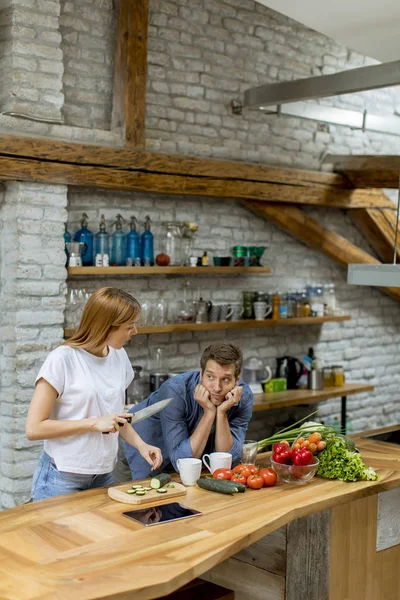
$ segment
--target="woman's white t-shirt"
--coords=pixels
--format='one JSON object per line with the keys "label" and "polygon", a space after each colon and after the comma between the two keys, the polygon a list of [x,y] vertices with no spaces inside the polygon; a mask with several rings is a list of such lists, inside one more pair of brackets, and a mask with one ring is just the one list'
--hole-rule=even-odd
{"label": "woman's white t-shirt", "polygon": [[[78,420],[93,417],[98,417],[113,413],[124,413],[125,391],[135,375],[126,352],[123,348],[117,350],[110,347],[107,357],[95,356],[80,348],[74,348],[67,346],[60,346],[50,353],[40,370],[35,382],[42,378],[55,388],[58,393],[50,418],[57,420]],[[112,433],[106,436],[97,430],[85,433],[54,439],[44,440],[44,451],[54,459],[58,470],[83,474],[104,474],[112,471],[116,463],[118,447],[118,434]]]}

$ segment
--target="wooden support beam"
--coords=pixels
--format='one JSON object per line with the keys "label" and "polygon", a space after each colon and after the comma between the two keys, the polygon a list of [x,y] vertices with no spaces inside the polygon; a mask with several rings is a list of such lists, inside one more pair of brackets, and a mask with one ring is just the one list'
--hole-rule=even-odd
{"label": "wooden support beam", "polygon": [[215,160],[153,154],[120,148],[69,143],[55,140],[0,135],[0,179],[15,179],[115,189],[161,193],[195,195],[222,198],[239,198],[270,202],[292,203],[353,209],[358,208],[382,208],[395,209],[394,204],[379,190],[357,190],[348,187],[348,182],[337,175]]}
{"label": "wooden support beam", "polygon": [[397,189],[399,186],[400,164],[400,156],[390,155],[334,155],[328,154],[324,159],[323,163],[332,164],[335,172],[344,174],[356,188],[390,188]]}
{"label": "wooden support beam", "polygon": [[143,149],[145,141],[145,118],[146,96],[147,56],[148,8],[148,0],[118,0],[118,30],[115,56],[112,128],[122,133],[126,145]]}
{"label": "wooden support beam", "polygon": [[[357,209],[349,213],[353,221],[363,234],[380,259],[385,263],[393,263],[395,233],[396,227],[396,214],[392,211],[372,209]],[[400,263],[400,243],[398,240],[397,249],[398,254],[396,263]]]}
{"label": "wooden support beam", "polygon": [[143,191],[157,193],[201,196],[216,198],[227,198],[252,199],[265,202],[312,205],[344,208],[383,207],[394,206],[392,202],[380,193],[370,190],[366,193],[356,190],[319,188],[283,185],[256,181],[202,177],[136,171],[106,167],[73,164],[17,158],[0,155],[0,180],[18,180],[43,182],[132,191]]}
{"label": "wooden support beam", "polygon": [[[345,268],[350,264],[380,264],[380,261],[356,246],[338,234],[323,227],[313,219],[304,213],[301,209],[294,206],[287,206],[283,207],[279,204],[270,204],[258,202],[244,201],[243,204],[250,210],[266,220],[273,223],[307,245],[318,250]],[[400,302],[400,288],[387,288],[378,288]]]}

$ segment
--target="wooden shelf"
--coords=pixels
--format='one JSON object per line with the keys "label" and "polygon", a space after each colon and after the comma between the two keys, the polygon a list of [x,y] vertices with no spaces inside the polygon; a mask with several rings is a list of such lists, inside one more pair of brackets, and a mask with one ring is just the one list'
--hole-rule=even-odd
{"label": "wooden shelf", "polygon": [[267,266],[257,267],[237,267],[233,266],[225,267],[217,267],[213,266],[203,267],[177,266],[171,266],[163,267],[159,266],[147,267],[129,267],[125,266],[117,267],[98,267],[91,266],[87,267],[67,267],[69,277],[75,276],[90,275],[150,275],[154,274],[161,275],[200,275],[217,274],[221,275],[228,274],[271,274],[271,267]]}
{"label": "wooden shelf", "polygon": [[262,411],[292,406],[296,406],[302,404],[309,404],[318,403],[333,398],[342,397],[374,390],[374,386],[369,384],[359,383],[348,383],[341,386],[324,388],[323,390],[317,390],[313,391],[308,389],[290,390],[282,392],[259,394],[254,394],[253,412]]}
{"label": "wooden shelf", "polygon": [[[256,328],[262,328],[276,326],[316,325],[328,322],[338,322],[352,319],[348,314],[342,316],[316,317],[298,318],[294,318],[278,320],[274,319],[267,319],[262,321],[252,320],[229,321],[209,322],[197,324],[192,322],[180,324],[178,323],[164,325],[138,326],[138,335],[146,334],[169,333],[187,331],[211,331],[227,329]],[[72,336],[75,330],[68,328],[64,330],[64,337],[67,338]]]}

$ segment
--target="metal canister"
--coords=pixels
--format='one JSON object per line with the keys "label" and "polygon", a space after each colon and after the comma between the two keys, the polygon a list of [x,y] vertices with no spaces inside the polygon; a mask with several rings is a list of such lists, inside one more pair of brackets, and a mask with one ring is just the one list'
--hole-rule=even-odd
{"label": "metal canister", "polygon": [[324,389],[324,374],[322,369],[315,369],[308,372],[308,389],[313,390],[320,390]]}

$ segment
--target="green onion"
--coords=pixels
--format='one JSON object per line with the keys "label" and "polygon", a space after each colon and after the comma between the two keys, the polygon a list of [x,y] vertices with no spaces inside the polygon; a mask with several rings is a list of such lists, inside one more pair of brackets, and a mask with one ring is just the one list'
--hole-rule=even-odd
{"label": "green onion", "polygon": [[271,446],[284,440],[290,442],[294,442],[298,437],[306,435],[309,433],[319,432],[323,435],[327,435],[335,433],[332,428],[322,425],[318,427],[314,425],[309,427],[305,426],[298,426],[303,422],[310,419],[317,411],[315,411],[297,422],[283,429],[269,437],[259,441],[258,446],[259,450],[263,449],[268,446]]}

